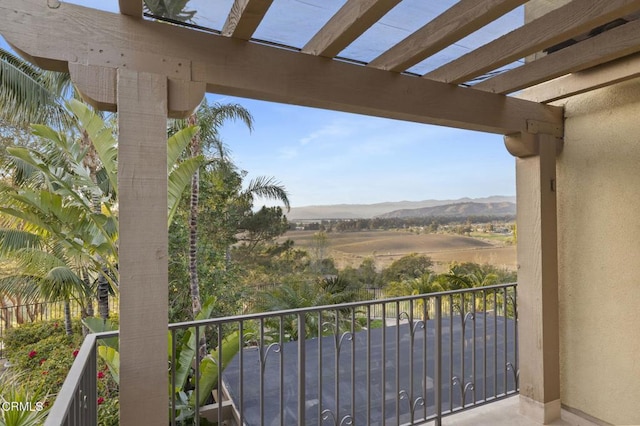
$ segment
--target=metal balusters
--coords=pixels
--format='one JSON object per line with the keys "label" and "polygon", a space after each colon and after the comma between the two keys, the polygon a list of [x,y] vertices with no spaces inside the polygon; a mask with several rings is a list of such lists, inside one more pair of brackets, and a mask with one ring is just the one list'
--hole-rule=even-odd
{"label": "metal balusters", "polygon": [[[221,423],[230,419],[222,408],[223,394],[227,388],[238,424],[322,424],[324,419],[339,424],[375,424],[396,425],[402,422],[420,423],[435,420],[438,425],[442,416],[516,392],[512,383],[517,387],[517,358],[512,358],[517,352],[517,311],[515,285],[500,285],[481,288],[403,297],[380,301],[360,302],[203,320],[170,325],[171,357],[171,425],[181,424],[176,416],[184,413],[175,393],[180,334],[191,329],[197,343],[192,383],[197,387],[191,408],[199,413],[201,399],[197,397],[204,389],[201,338],[215,336],[209,345],[219,348],[213,359],[221,372],[217,380],[218,394],[217,421]],[[66,410],[80,413],[83,419],[96,408],[85,388],[95,388],[95,378],[83,374]],[[239,353],[230,361],[222,350],[226,332],[238,333]],[[475,387],[482,380],[482,398]],[[489,383],[493,363],[493,394]],[[306,391],[307,383],[313,383],[313,390]],[[329,356],[330,362],[323,362],[323,355]],[[197,415],[190,421],[201,422]],[[489,313],[493,309],[493,327]],[[431,400],[436,407],[431,413]]]}
{"label": "metal balusters", "polygon": [[197,324],[195,327],[195,339],[196,349],[195,372],[194,377],[195,375],[195,399],[194,397],[195,404],[194,415],[195,425],[199,426],[200,422],[199,410],[200,406],[199,401],[200,363],[201,359],[200,352],[200,328]]}
{"label": "metal balusters", "polygon": [[508,363],[507,355],[507,351],[508,347],[507,342],[508,333],[507,326],[507,301],[508,299],[507,294],[507,290],[505,287],[503,290],[504,294],[503,299],[503,364],[504,368],[503,373],[503,391],[504,395],[507,395],[507,361]]}
{"label": "metal balusters", "polygon": [[381,417],[383,421],[386,421],[386,386],[385,388],[386,380],[386,331],[387,327],[386,322],[386,310],[387,306],[385,302],[382,305],[382,335],[381,366],[382,379],[381,384],[381,399],[382,397],[381,406]]}
{"label": "metal balusters", "polygon": [[367,367],[366,372],[366,387],[367,391],[366,412],[366,422],[368,425],[371,420],[371,371],[372,367],[371,360],[371,305],[367,305],[366,310],[366,340],[367,344],[366,349],[366,363]]}
{"label": "metal balusters", "polygon": [[171,338],[171,358],[169,362],[171,374],[170,382],[171,388],[171,409],[170,420],[171,426],[176,426],[176,367],[177,367],[176,362],[176,329],[170,330]]}
{"label": "metal balusters", "polygon": [[[244,321],[240,320],[238,325],[239,329],[239,344],[240,346],[238,355],[240,368],[239,369],[239,381],[240,385],[239,394],[239,424],[242,425],[244,424],[244,406],[245,408],[244,395],[245,382],[244,379],[244,351],[243,349],[245,336],[244,331]],[[222,376],[221,371],[218,375]]]}
{"label": "metal balusters", "polygon": [[306,406],[306,347],[305,343],[306,337],[306,322],[305,313],[299,313],[298,316],[298,423],[301,425],[306,423],[306,414],[305,410]]}
{"label": "metal balusters", "polygon": [[498,294],[496,288],[493,291],[493,396],[495,399],[498,395]]}
{"label": "metal balusters", "polygon": [[323,348],[322,341],[323,343],[324,326],[322,312],[317,312],[317,321],[318,337],[317,341],[318,347],[318,414],[317,418],[322,420],[323,406]]}
{"label": "metal balusters", "polygon": [[442,296],[436,296],[435,329],[435,367],[434,374],[435,410],[435,426],[440,426],[442,415],[442,334]]}
{"label": "metal balusters", "polygon": [[453,392],[452,379],[451,379],[454,375],[454,370],[453,361],[454,353],[453,342],[454,338],[453,331],[453,309],[454,307],[453,296],[451,293],[449,296],[449,411],[453,411]]}
{"label": "metal balusters", "polygon": [[400,320],[401,316],[400,307],[400,303],[398,300],[395,304],[395,310],[396,326],[395,333],[396,337],[395,352],[395,390],[396,412],[396,424],[400,424]]}

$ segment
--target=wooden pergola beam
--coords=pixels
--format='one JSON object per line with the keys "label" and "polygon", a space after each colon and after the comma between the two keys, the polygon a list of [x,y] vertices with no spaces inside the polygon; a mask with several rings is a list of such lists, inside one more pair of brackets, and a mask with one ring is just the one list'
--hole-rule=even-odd
{"label": "wooden pergola beam", "polygon": [[272,3],[273,0],[235,0],[229,15],[228,16],[222,30],[223,35],[245,40],[249,40],[251,38],[264,17]]}
{"label": "wooden pergola beam", "polygon": [[580,35],[623,16],[627,15],[640,9],[640,0],[575,0],[555,10],[439,68],[424,75],[428,79],[457,84],[468,81],[487,72],[501,67],[536,52],[540,51],[576,36]]}
{"label": "wooden pergola beam", "polygon": [[530,86],[573,72],[579,71],[617,59],[640,51],[640,21],[636,20],[607,31],[597,36],[585,40],[564,49],[560,52],[545,56],[515,69],[496,76],[473,86],[473,88],[503,94],[511,93]]}
{"label": "wooden pergola beam", "polygon": [[302,52],[314,55],[332,58],[335,56],[369,28],[402,0],[348,0],[341,8],[303,48]]}
{"label": "wooden pergola beam", "polygon": [[501,16],[526,2],[528,0],[490,0],[480,2],[476,0],[462,0],[390,49],[371,61],[368,66],[376,68],[399,72],[405,71],[412,66],[429,57],[491,22]]}
{"label": "wooden pergola beam", "polygon": [[640,52],[602,65],[563,76],[529,88],[523,91],[518,97],[536,102],[548,103],[593,90],[635,78],[640,76]]}
{"label": "wooden pergola beam", "polygon": [[143,14],[143,0],[119,0],[119,9],[121,14],[134,17],[141,18]]}
{"label": "wooden pergola beam", "polygon": [[[303,54],[156,22],[132,20],[124,16],[65,3],[53,11],[37,0],[5,0],[0,5],[0,27],[8,40],[30,55],[35,62],[66,69],[68,62],[113,68],[126,67],[206,84],[207,91],[270,101],[330,109],[396,119],[504,134],[526,131],[526,119],[562,125],[562,109],[554,107],[480,91]],[[24,24],[28,23],[29,31],[25,33]]]}

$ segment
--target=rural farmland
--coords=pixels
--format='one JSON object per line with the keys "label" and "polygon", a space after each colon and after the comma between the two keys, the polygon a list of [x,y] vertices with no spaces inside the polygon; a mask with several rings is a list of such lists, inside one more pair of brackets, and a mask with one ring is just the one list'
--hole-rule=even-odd
{"label": "rural farmland", "polygon": [[[499,240],[487,238],[479,238],[448,234],[413,233],[402,230],[378,230],[376,231],[344,232],[327,232],[327,256],[332,257],[339,268],[347,266],[357,267],[365,257],[374,257],[376,265],[380,269],[386,267],[392,262],[407,254],[414,253],[428,255],[434,262],[436,272],[445,272],[448,264],[453,261],[464,262],[486,263],[510,270],[516,270],[516,245],[508,245]],[[296,246],[312,251],[314,250],[314,235],[316,231],[288,231],[283,238],[293,240]]]}

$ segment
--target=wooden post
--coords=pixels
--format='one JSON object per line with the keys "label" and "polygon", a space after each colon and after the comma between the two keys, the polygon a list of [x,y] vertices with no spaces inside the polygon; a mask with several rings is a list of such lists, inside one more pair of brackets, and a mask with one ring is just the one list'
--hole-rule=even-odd
{"label": "wooden post", "polygon": [[516,159],[517,214],[518,298],[520,412],[541,424],[546,424],[560,417],[559,334],[558,301],[557,222],[556,207],[556,156],[560,140],[551,134],[527,134],[504,137],[510,152],[514,152],[513,146],[522,143],[528,156]]}
{"label": "wooden post", "polygon": [[168,239],[167,216],[167,142],[166,130],[167,110],[167,80],[165,76],[119,68],[117,78],[117,92],[119,136],[118,173],[119,197],[120,349],[120,424],[125,425],[168,425],[168,345],[167,341],[168,311]]}

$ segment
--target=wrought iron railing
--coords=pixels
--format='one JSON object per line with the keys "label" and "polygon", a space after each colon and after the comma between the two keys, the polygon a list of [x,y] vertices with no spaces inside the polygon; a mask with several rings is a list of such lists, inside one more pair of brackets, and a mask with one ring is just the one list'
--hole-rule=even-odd
{"label": "wrought iron railing", "polygon": [[[169,397],[170,422],[174,425],[201,424],[201,417],[218,424],[259,425],[271,424],[340,425],[351,424],[384,425],[415,424],[434,420],[438,425],[444,416],[518,392],[516,283],[371,301],[237,316],[174,324],[170,325],[170,384],[175,391]],[[76,390],[73,398],[84,397],[92,417],[96,399]],[[57,400],[50,417],[61,419],[64,412]],[[74,365],[73,380],[80,381],[80,367]],[[88,345],[95,349],[95,337]],[[77,403],[67,403],[66,407],[75,407]]]}
{"label": "wrought iron railing", "polygon": [[119,336],[117,332],[106,332],[87,335],[76,356],[75,360],[47,417],[45,426],[67,425],[74,426],[89,426],[98,424],[97,383],[97,348],[101,339]]}

